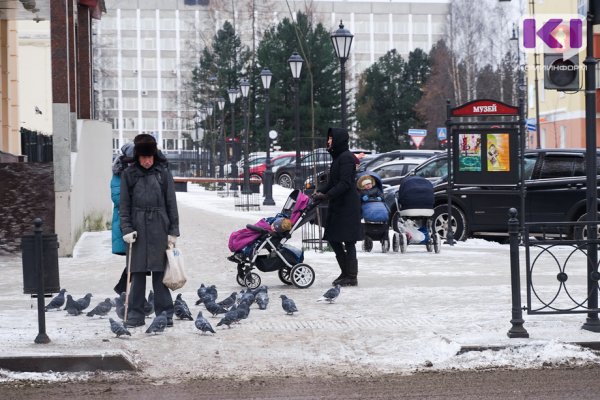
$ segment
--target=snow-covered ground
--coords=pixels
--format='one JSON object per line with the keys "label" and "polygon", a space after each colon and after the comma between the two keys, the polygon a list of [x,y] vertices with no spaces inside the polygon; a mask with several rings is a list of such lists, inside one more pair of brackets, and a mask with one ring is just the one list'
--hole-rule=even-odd
{"label": "snow-covered ground", "polygon": [[[108,318],[70,317],[63,311],[46,312],[47,331],[52,343],[36,346],[33,341],[37,333],[36,300],[22,293],[22,272],[20,258],[0,258],[3,277],[0,287],[0,349],[2,355],[109,354],[121,351],[131,358],[143,376],[166,381],[195,377],[205,378],[234,376],[243,379],[259,376],[373,375],[392,372],[411,373],[424,369],[533,368],[545,365],[599,363],[598,354],[570,343],[599,340],[600,335],[580,329],[586,314],[567,315],[523,316],[530,339],[511,339],[507,337],[511,316],[509,246],[472,238],[453,247],[443,244],[441,254],[428,253],[424,246],[410,245],[406,253],[382,253],[378,242],[371,253],[359,252],[359,287],[343,289],[337,303],[331,304],[316,301],[339,273],[333,253],[305,250],[305,261],[316,270],[316,281],[310,288],[302,290],[281,283],[276,272],[260,273],[263,283],[269,286],[270,305],[265,312],[252,307],[249,318],[231,328],[215,327],[220,318],[208,318],[217,332],[214,336],[199,334],[192,322],[176,320],[174,327],[159,335],[146,335],[143,328],[132,329],[132,336],[118,339],[110,332]],[[200,283],[217,285],[220,300],[240,288],[235,281],[235,264],[228,261],[227,240],[231,232],[279,211],[290,191],[274,186],[276,205],[249,212],[236,210],[234,197],[221,197],[216,193],[190,184],[188,193],[177,193],[181,222],[181,237],[178,244],[184,255],[190,281],[180,292],[195,315],[205,307],[194,305]],[[60,284],[77,299],[90,291],[93,295],[91,307],[107,297],[115,297],[112,289],[124,265],[124,258],[110,254],[110,231],[83,234],[77,245],[73,257],[60,259]],[[89,374],[15,373],[0,370],[0,380],[27,379],[55,380],[86,379]],[[540,260],[538,289],[540,293],[556,291],[556,267]],[[572,294],[585,291],[585,263],[578,258],[569,271]],[[280,294],[285,294],[296,302],[300,312],[288,317],[281,307]],[[495,349],[458,354],[462,346],[481,346]],[[302,236],[298,231],[289,243],[300,248]],[[525,305],[524,261],[522,262],[522,292]]]}

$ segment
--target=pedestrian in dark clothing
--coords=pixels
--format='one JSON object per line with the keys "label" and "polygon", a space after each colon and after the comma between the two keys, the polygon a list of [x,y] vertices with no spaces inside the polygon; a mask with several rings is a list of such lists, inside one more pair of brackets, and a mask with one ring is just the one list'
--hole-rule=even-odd
{"label": "pedestrian in dark clothing", "polygon": [[363,228],[361,222],[361,202],[355,185],[356,167],[356,157],[349,150],[349,137],[347,129],[337,128],[329,128],[328,133],[327,149],[333,158],[330,168],[328,181],[325,187],[316,192],[313,197],[317,200],[329,200],[324,236],[334,251],[342,274],[331,284],[345,286],[357,286],[358,262],[356,256],[356,242],[363,239]]}
{"label": "pedestrian in dark clothing", "polygon": [[173,178],[162,158],[158,156],[157,144],[153,136],[146,134],[140,134],[134,138],[134,153],[135,163],[124,171],[121,176],[120,217],[124,241],[133,246],[127,251],[132,251],[130,268],[132,283],[129,299],[127,326],[134,327],[144,325],[144,310],[146,279],[146,274],[151,272],[154,294],[155,312],[157,316],[166,310],[168,326],[172,326],[174,307],[170,291],[162,282],[166,264],[166,250],[169,244],[175,245],[179,232],[178,212]]}

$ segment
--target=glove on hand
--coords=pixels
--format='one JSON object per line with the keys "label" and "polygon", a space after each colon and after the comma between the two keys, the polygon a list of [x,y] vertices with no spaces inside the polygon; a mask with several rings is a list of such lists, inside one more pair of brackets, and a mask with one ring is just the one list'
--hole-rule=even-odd
{"label": "glove on hand", "polygon": [[177,239],[177,236],[169,235],[168,236],[168,245],[175,247]]}
{"label": "glove on hand", "polygon": [[137,231],[133,231],[133,232],[127,234],[123,236],[123,239],[126,243],[131,244],[135,242],[137,237]]}
{"label": "glove on hand", "polygon": [[323,201],[328,199],[328,195],[324,193],[320,192],[315,192],[312,196],[312,198],[316,201]]}

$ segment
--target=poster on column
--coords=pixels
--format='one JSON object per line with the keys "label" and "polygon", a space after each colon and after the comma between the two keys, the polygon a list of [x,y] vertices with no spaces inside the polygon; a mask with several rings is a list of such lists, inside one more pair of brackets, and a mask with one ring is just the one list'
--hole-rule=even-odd
{"label": "poster on column", "polygon": [[480,129],[458,129],[452,131],[453,144],[452,148],[453,154],[453,167],[454,183],[460,185],[483,185],[487,186],[500,185],[515,185],[518,180],[518,131],[514,129],[484,128]]}

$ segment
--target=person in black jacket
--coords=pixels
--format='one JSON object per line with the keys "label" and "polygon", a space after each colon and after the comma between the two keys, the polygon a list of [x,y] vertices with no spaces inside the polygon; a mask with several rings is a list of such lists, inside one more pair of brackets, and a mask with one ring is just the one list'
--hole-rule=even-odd
{"label": "person in black jacket", "polygon": [[151,273],[154,292],[154,304],[157,317],[166,310],[168,327],[173,325],[172,319],[174,308],[170,291],[162,282],[167,261],[166,250],[169,243],[174,245],[179,234],[178,212],[173,178],[167,167],[166,162],[159,158],[156,141],[150,134],[140,134],[134,138],[134,153],[135,163],[123,171],[121,176],[120,217],[123,240],[131,246],[131,262],[130,269],[132,281],[126,325],[130,327],[143,326],[145,317],[144,311],[146,274]]}
{"label": "person in black jacket", "polygon": [[355,185],[356,169],[356,157],[349,150],[349,135],[347,129],[337,128],[329,128],[328,133],[327,149],[333,158],[331,165],[327,184],[313,195],[314,199],[318,201],[328,200],[329,202],[325,227],[324,239],[328,241],[334,251],[341,270],[340,276],[332,282],[333,285],[350,286],[357,286],[358,261],[356,255],[356,242],[363,239],[363,228],[361,222],[361,202]]}

